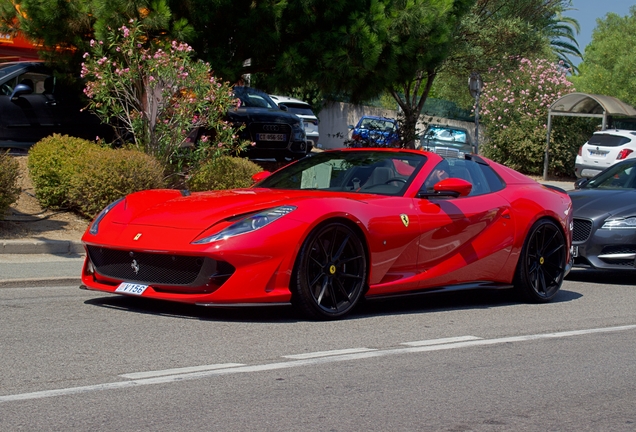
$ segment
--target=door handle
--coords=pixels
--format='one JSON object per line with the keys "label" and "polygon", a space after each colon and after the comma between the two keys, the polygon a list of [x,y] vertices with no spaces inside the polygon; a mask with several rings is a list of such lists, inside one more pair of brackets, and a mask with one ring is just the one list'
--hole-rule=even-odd
{"label": "door handle", "polygon": [[503,218],[510,219],[510,210],[511,209],[507,208],[501,213],[501,217]]}

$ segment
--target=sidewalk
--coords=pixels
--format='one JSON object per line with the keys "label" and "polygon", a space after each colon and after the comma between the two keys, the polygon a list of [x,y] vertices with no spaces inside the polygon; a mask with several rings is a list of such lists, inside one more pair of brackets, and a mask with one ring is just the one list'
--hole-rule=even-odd
{"label": "sidewalk", "polygon": [[0,288],[66,286],[73,285],[80,287],[81,281],[81,274],[84,258],[83,254],[74,253],[56,254],[45,252],[38,254],[28,253],[6,254],[0,254]]}

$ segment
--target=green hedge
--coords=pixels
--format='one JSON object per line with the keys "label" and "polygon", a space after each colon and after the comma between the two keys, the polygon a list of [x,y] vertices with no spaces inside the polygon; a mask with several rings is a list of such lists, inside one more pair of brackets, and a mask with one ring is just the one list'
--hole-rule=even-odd
{"label": "green hedge", "polygon": [[153,157],[135,150],[123,150],[101,149],[98,151],[90,152],[85,159],[79,161],[76,171],[69,181],[68,190],[68,199],[73,210],[86,217],[92,218],[108,204],[121,197],[139,190],[163,188],[163,172],[162,165]]}
{"label": "green hedge", "polygon": [[29,152],[28,162],[29,174],[34,185],[36,197],[43,208],[68,208],[72,206],[68,199],[68,190],[71,179],[78,168],[78,162],[84,158],[87,153],[95,152],[100,149],[98,145],[83,139],[55,134],[40,141],[33,146]]}
{"label": "green hedge", "polygon": [[226,156],[222,156],[208,162],[197,169],[187,182],[188,188],[193,191],[214,190],[219,190],[237,188],[245,188],[253,185],[252,175],[264,170],[259,165],[244,158]]}
{"label": "green hedge", "polygon": [[140,190],[163,187],[163,167],[156,159],[142,152],[133,150],[105,148],[88,141],[67,136],[53,135],[37,143],[30,149],[28,164],[37,199],[44,208],[63,208],[74,211],[81,215],[91,218],[112,201],[130,193]]}
{"label": "green hedge", "polygon": [[8,155],[5,151],[0,154],[0,220],[3,219],[6,211],[11,205],[17,201],[20,193],[20,189],[17,184],[19,175],[19,164],[13,157]]}

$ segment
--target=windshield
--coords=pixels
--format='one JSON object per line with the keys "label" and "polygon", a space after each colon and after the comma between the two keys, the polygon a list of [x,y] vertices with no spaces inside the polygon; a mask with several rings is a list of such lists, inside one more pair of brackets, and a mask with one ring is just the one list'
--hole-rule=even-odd
{"label": "windshield", "polygon": [[392,132],[396,129],[396,125],[393,121],[389,120],[380,119],[374,118],[363,118],[360,122],[359,129],[370,129],[383,131]]}
{"label": "windshield", "polygon": [[346,192],[367,193],[396,196],[402,195],[426,161],[426,157],[422,154],[375,151],[339,151],[314,154],[286,167],[260,182],[255,187],[278,189],[314,189],[339,192]]}
{"label": "windshield", "polygon": [[442,127],[431,126],[425,133],[425,138],[433,140],[448,141],[462,143],[467,143],[467,134],[465,130]]}
{"label": "windshield", "polygon": [[589,189],[632,189],[636,188],[636,161],[630,161],[627,163],[620,163],[613,166],[604,171],[586,183],[582,188]]}
{"label": "windshield", "polygon": [[233,90],[236,98],[240,99],[242,107],[250,107],[265,108],[278,109],[278,105],[265,93],[252,88],[246,87],[235,86]]}

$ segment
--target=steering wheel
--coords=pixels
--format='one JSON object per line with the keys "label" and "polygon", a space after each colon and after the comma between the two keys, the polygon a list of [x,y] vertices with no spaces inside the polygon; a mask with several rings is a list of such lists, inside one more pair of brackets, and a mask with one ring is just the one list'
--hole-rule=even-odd
{"label": "steering wheel", "polygon": [[384,184],[387,184],[395,182],[399,182],[406,183],[407,181],[406,179],[400,178],[391,178],[384,182]]}

